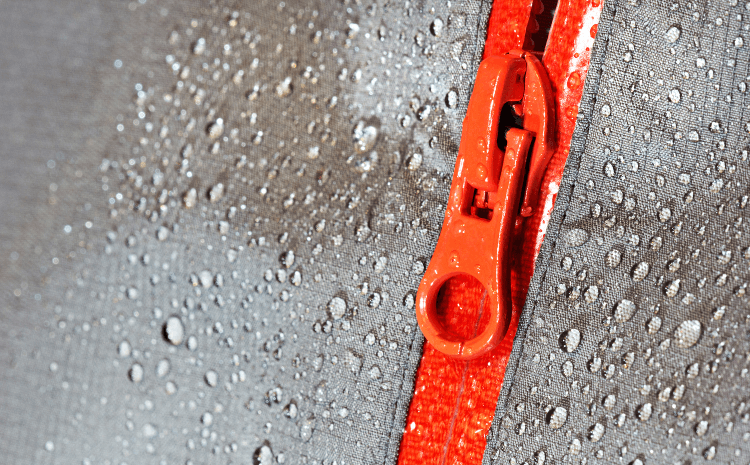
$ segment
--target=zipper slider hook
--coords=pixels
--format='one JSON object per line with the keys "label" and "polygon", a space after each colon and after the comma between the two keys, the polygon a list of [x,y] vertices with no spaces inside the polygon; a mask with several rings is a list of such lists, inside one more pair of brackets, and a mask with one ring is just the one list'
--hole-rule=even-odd
{"label": "zipper slider hook", "polygon": [[[554,108],[550,83],[542,64],[531,52],[514,51],[505,55],[487,57],[480,65],[463,124],[461,140],[443,225],[433,256],[418,289],[416,301],[416,316],[421,329],[427,339],[437,350],[451,357],[466,360],[478,357],[494,349],[504,337],[509,326],[512,310],[510,282],[511,244],[517,216],[529,217],[537,205],[541,181],[554,149]],[[440,324],[436,304],[440,288],[451,278],[462,274],[473,276],[485,287],[489,301],[490,316],[488,325],[477,336],[463,341]]]}

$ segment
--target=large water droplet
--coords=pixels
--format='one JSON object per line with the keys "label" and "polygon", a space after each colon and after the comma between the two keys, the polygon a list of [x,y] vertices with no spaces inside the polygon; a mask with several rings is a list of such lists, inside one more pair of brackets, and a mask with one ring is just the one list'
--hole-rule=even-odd
{"label": "large water droplet", "polygon": [[689,348],[696,344],[701,337],[702,327],[701,323],[696,320],[686,320],[677,327],[674,334],[676,345],[681,348]]}
{"label": "large water droplet", "polygon": [[170,343],[174,345],[178,345],[182,343],[184,339],[184,327],[182,322],[180,318],[176,316],[170,316],[164,324],[163,329],[163,335]]}
{"label": "large water droplet", "polygon": [[547,418],[547,422],[552,429],[558,429],[562,427],[565,423],[567,419],[568,413],[567,409],[563,407],[555,407],[548,413]]}
{"label": "large water droplet", "polygon": [[346,312],[346,302],[342,298],[338,297],[334,297],[328,304],[328,310],[332,318],[335,320],[342,319]]}
{"label": "large water droplet", "polygon": [[626,322],[632,318],[636,311],[637,307],[631,300],[623,299],[615,306],[614,317],[617,322],[622,323]]}

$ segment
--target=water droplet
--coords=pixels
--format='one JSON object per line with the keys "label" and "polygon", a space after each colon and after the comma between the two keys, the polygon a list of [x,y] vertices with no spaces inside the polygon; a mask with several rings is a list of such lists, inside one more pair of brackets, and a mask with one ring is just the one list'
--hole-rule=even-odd
{"label": "water droplet", "polygon": [[564,376],[568,377],[572,375],[574,370],[574,366],[572,362],[569,360],[564,362],[561,368]]}
{"label": "water droplet", "polygon": [[648,334],[652,335],[658,332],[662,325],[662,320],[659,316],[654,316],[648,321],[646,326]]}
{"label": "water droplet", "polygon": [[598,442],[603,436],[605,432],[605,426],[599,423],[594,424],[589,430],[589,440],[592,442]]}
{"label": "water droplet", "polygon": [[205,52],[206,48],[206,42],[205,38],[199,38],[195,43],[193,46],[193,51],[192,49],[193,54],[197,55],[201,55]]}
{"label": "water droplet", "polygon": [[353,132],[353,139],[355,150],[359,153],[367,152],[373,149],[377,141],[378,135],[378,130],[376,126],[365,123],[365,121],[359,121],[355,126]]}
{"label": "water droplet", "polygon": [[163,335],[170,343],[174,345],[178,345],[182,343],[184,339],[184,327],[182,322],[180,318],[176,316],[170,316],[164,324],[163,329]]}
{"label": "water droplet", "polygon": [[143,380],[144,374],[144,370],[142,365],[138,363],[134,363],[129,370],[128,375],[130,380],[134,383],[138,384]]}
{"label": "water droplet", "polygon": [[623,299],[615,306],[614,317],[618,323],[622,323],[626,322],[631,319],[637,310],[637,306],[631,300]]}
{"label": "water droplet", "polygon": [[342,319],[346,312],[346,302],[342,298],[338,297],[334,297],[328,304],[328,310],[332,318],[335,320]]}
{"label": "water droplet", "polygon": [[605,104],[601,107],[600,112],[604,117],[609,117],[611,114],[611,108],[609,104]]}
{"label": "water droplet", "polygon": [[443,32],[444,27],[444,23],[442,19],[438,18],[436,18],[432,23],[430,27],[430,30],[432,34],[436,37],[441,37]]}
{"label": "water droplet", "polygon": [[195,188],[191,188],[184,194],[183,199],[184,204],[187,209],[191,208],[195,206],[197,201],[197,192]]}
{"label": "water droplet", "polygon": [[602,404],[606,410],[612,410],[614,407],[616,403],[616,396],[612,394],[611,394],[609,395],[608,395],[603,399]]}
{"label": "water droplet", "polygon": [[158,363],[157,361],[156,369],[156,373],[158,377],[162,378],[166,376],[170,371],[170,363],[168,359],[161,359]]}
{"label": "water droplet", "polygon": [[216,371],[212,370],[208,370],[205,374],[204,376],[204,380],[209,387],[216,387],[218,383],[218,374]]}
{"label": "water droplet", "polygon": [[647,276],[650,270],[650,265],[646,262],[641,262],[635,265],[631,271],[631,276],[634,282],[638,282],[643,281]]}
{"label": "water droplet", "polygon": [[224,195],[224,191],[225,191],[223,183],[218,183],[212,187],[209,191],[209,199],[211,203],[215,203],[222,199]]}
{"label": "water droplet", "polygon": [[273,452],[269,444],[265,443],[260,447],[256,450],[253,456],[253,465],[273,465],[275,460]]}
{"label": "water droplet", "polygon": [[672,298],[676,296],[679,291],[681,283],[681,279],[677,279],[668,283],[664,288],[664,292],[666,296]]}
{"label": "water droplet", "polygon": [[275,92],[278,97],[282,98],[286,97],[291,94],[293,90],[292,79],[291,77],[286,77],[285,79],[278,83],[275,88]]}
{"label": "water droplet", "polygon": [[697,343],[701,336],[702,330],[702,326],[700,322],[696,320],[686,320],[677,327],[674,334],[675,342],[678,347],[683,348],[689,348]]}
{"label": "water droplet", "polygon": [[652,404],[648,403],[646,403],[638,408],[637,411],[637,416],[640,421],[644,422],[648,420],[652,414],[653,408],[652,409]]}
{"label": "water droplet", "polygon": [[620,251],[616,249],[612,249],[606,256],[606,262],[608,267],[614,268],[619,265],[621,261],[622,255]]}
{"label": "water droplet", "polygon": [[417,171],[421,166],[423,158],[422,154],[418,152],[415,152],[410,158],[408,162],[407,168],[411,171]]}
{"label": "water droplet", "polygon": [[695,431],[696,435],[701,436],[705,435],[708,430],[710,425],[709,424],[706,420],[701,420],[703,421],[698,422],[695,427]]}
{"label": "water droplet", "polygon": [[681,28],[677,25],[673,25],[667,30],[665,34],[665,38],[668,42],[673,43],[677,42],[679,40],[681,33]]}
{"label": "water droplet", "polygon": [[451,109],[453,109],[457,107],[458,103],[458,99],[459,97],[457,91],[453,89],[451,89],[446,95],[445,100],[446,106]]}
{"label": "water droplet", "polygon": [[681,94],[679,90],[680,89],[675,88],[671,90],[670,90],[668,95],[669,99],[672,103],[679,103],[681,99]]}
{"label": "water droplet", "polygon": [[128,340],[124,340],[119,343],[118,348],[118,355],[122,358],[126,358],[130,356],[132,352],[132,347]]}
{"label": "water droplet", "polygon": [[561,334],[560,339],[560,345],[566,352],[570,353],[576,350],[581,340],[581,334],[579,330],[573,328]]}
{"label": "water droplet", "polygon": [[224,131],[224,123],[222,118],[218,118],[216,121],[208,125],[207,130],[208,136],[212,139],[216,139],[222,135]]}
{"label": "water droplet", "polygon": [[552,429],[558,429],[562,427],[565,423],[567,419],[568,413],[567,409],[563,407],[555,407],[548,413],[547,418],[547,422]]}
{"label": "water droplet", "polygon": [[589,233],[582,229],[571,229],[566,235],[566,241],[569,246],[573,247],[577,247],[582,245],[587,242],[589,237]]}

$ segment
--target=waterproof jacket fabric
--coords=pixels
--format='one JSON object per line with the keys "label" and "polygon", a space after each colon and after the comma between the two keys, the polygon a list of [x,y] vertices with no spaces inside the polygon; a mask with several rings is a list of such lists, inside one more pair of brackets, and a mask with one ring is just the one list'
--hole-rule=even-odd
{"label": "waterproof jacket fabric", "polygon": [[[4,414],[0,450],[9,463],[395,463],[424,340],[414,318],[413,297],[440,230],[463,117],[486,34],[490,2],[300,2],[42,1],[2,3],[1,101],[0,255],[0,410]],[[719,2],[678,5],[613,0],[605,4],[566,171],[520,325],[484,458],[487,463],[622,461],[626,463],[747,462],[748,449],[747,232],[744,218],[748,173],[745,89],[748,61],[744,3]]]}
{"label": "waterproof jacket fabric", "polygon": [[2,240],[0,346],[3,426],[0,453],[12,463],[394,463],[424,341],[414,315],[414,295],[439,233],[466,104],[481,55],[491,3],[470,1],[414,3],[388,2],[180,2],[179,1],[10,2],[2,6],[2,162]]}
{"label": "waterproof jacket fabric", "polygon": [[605,2],[569,157],[550,224],[529,291],[482,463],[608,462],[633,463],[744,463],[750,458],[749,357],[747,297],[750,236],[745,222],[749,188],[747,90],[749,56],[746,5],[735,1],[677,4],[642,2]]}

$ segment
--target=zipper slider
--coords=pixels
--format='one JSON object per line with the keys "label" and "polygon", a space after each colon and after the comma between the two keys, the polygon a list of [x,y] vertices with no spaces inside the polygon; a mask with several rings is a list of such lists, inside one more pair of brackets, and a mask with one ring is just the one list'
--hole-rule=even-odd
{"label": "zipper slider", "polygon": [[[443,225],[436,248],[417,292],[416,315],[421,329],[428,341],[439,351],[454,358],[469,360],[489,352],[499,344],[507,332],[512,310],[510,282],[510,248],[517,217],[529,217],[537,205],[540,185],[548,163],[554,151],[554,109],[551,86],[542,64],[532,52],[514,51],[504,55],[487,57],[480,65],[463,124],[461,140]],[[468,340],[461,340],[441,325],[436,307],[439,290],[449,279],[462,274],[473,276],[484,286],[489,303],[490,317],[486,327],[476,336]]]}

